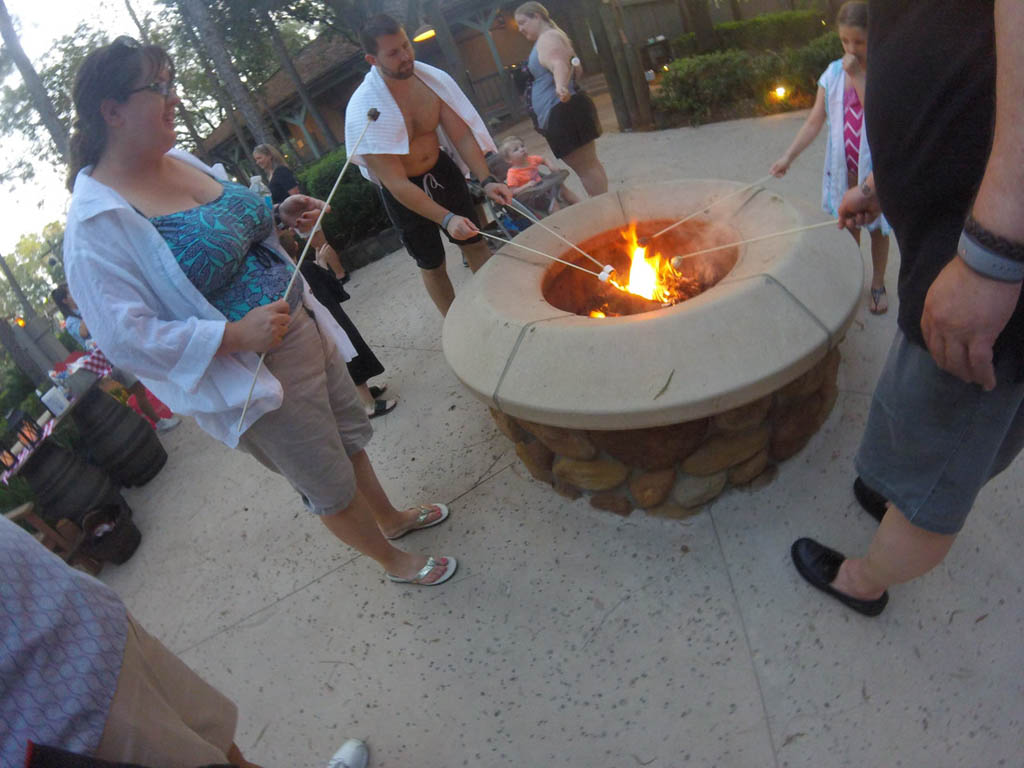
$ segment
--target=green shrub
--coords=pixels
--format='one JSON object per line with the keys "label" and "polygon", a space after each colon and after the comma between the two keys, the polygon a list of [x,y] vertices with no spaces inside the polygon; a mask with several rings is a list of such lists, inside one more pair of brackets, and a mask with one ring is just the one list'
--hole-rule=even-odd
{"label": "green shrub", "polygon": [[[815,10],[799,10],[766,14],[749,19],[718,24],[714,28],[718,41],[717,50],[780,50],[787,46],[800,46],[822,33],[825,23],[823,15]],[[670,45],[673,56],[678,59],[698,54],[694,33],[685,33],[671,41]]]}
{"label": "green shrub", "polygon": [[827,28],[823,17],[819,12],[812,10],[804,11],[787,11],[758,16],[747,20],[726,22],[715,26],[722,49],[761,50],[779,50],[787,46],[799,46],[821,34]]}
{"label": "green shrub", "polygon": [[[327,239],[338,248],[343,248],[390,227],[390,222],[383,207],[377,187],[363,178],[356,166],[352,165],[346,171],[345,176],[330,202],[332,210],[324,216],[322,225]],[[339,148],[297,174],[303,189],[312,196],[325,199],[330,192],[346,159],[345,148]]]}
{"label": "green shrub", "polygon": [[[817,90],[817,80],[830,62],[842,56],[842,47],[835,32],[829,32],[799,48],[787,48],[780,54],[772,52],[755,53],[741,50],[730,50],[678,59],[670,63],[660,82],[660,93],[652,99],[655,108],[671,114],[684,122],[699,123],[710,120],[776,112],[807,107],[812,104]],[[772,98],[769,92],[779,85],[785,85],[789,94],[782,100]]]}
{"label": "green shrub", "polygon": [[779,57],[769,54],[752,54],[746,51],[732,50],[679,59],[671,62],[661,80],[661,93],[652,100],[656,108],[682,115],[694,122],[704,122],[712,118],[723,107],[747,100],[760,98],[768,86],[769,81],[778,75],[782,65]]}

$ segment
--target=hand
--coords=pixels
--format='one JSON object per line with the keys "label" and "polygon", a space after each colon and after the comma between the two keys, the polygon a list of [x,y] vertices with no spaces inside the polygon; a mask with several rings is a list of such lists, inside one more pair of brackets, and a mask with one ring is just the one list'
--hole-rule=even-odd
{"label": "hand", "polygon": [[219,352],[230,353],[238,351],[249,351],[264,353],[280,344],[290,324],[290,312],[288,302],[283,299],[258,307],[248,312],[241,320],[227,323]]}
{"label": "hand", "polygon": [[507,204],[513,200],[513,195],[509,188],[506,184],[499,182],[493,182],[484,187],[484,192],[491,200],[500,204]]}
{"label": "hand", "polygon": [[843,56],[842,61],[842,67],[847,74],[854,76],[860,73],[860,63],[856,56],[848,53]]}
{"label": "hand", "polygon": [[468,219],[458,215],[452,217],[449,222],[446,230],[450,236],[456,240],[465,240],[474,237],[478,232],[477,227]]}
{"label": "hand", "polygon": [[870,223],[881,214],[881,209],[877,194],[865,195],[860,186],[853,186],[845,193],[838,210],[838,228],[843,229],[858,228]]}
{"label": "hand", "polygon": [[571,94],[567,86],[557,86],[556,89],[556,94],[561,102],[567,102],[571,99]]}
{"label": "hand", "polygon": [[283,223],[288,227],[292,227],[302,232],[308,232],[315,224],[321,210],[325,208],[329,211],[330,207],[321,200],[304,195],[291,195],[281,203],[278,210]]}
{"label": "hand", "polygon": [[921,320],[922,332],[929,351],[940,368],[967,382],[978,383],[988,392],[996,386],[992,349],[996,339],[1014,312],[1021,290],[1021,283],[1007,283],[988,278],[974,271],[958,257],[954,257],[935,279],[928,291]]}
{"label": "hand", "polygon": [[770,168],[770,174],[775,177],[780,178],[784,176],[790,167],[791,161],[785,154],[784,156],[778,159]]}

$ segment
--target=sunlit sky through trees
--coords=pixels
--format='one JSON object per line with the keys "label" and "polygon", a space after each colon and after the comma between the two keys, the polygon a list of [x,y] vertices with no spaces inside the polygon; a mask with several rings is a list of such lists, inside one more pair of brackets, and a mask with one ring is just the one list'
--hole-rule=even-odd
{"label": "sunlit sky through trees", "polygon": [[[128,15],[123,0],[5,0],[8,11],[14,19],[23,48],[37,70],[41,67],[41,61],[55,40],[74,31],[77,25],[84,21],[103,30],[112,38],[122,34],[138,37],[138,31]],[[0,230],[0,253],[8,254],[23,234],[39,233],[48,222],[63,220],[69,196],[64,187],[65,175],[50,164],[36,163],[36,177],[27,183],[16,181],[5,183],[0,191],[4,225]],[[31,152],[29,143],[16,135],[0,137],[0,149],[7,158],[23,156]],[[140,19],[146,14],[155,14],[155,3],[150,0],[132,0],[132,5]],[[21,83],[20,74],[15,69],[4,84],[13,87]]]}

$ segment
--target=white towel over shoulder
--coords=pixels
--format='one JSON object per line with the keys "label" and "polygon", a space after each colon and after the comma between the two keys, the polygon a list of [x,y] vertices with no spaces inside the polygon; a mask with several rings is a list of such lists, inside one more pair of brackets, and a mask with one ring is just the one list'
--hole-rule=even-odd
{"label": "white towel over shoulder", "polygon": [[[371,108],[379,109],[380,117],[370,125],[358,148],[358,152],[350,157],[352,162],[359,166],[364,177],[379,184],[366,165],[364,155],[381,154],[407,155],[409,151],[409,139],[404,117],[377,67],[372,67],[348,102],[345,115],[345,147],[353,146],[366,126],[367,114]],[[496,146],[479,114],[451,76],[437,68],[417,61],[414,66],[416,76],[433,91],[468,125],[483,153],[496,151]],[[439,124],[437,131],[440,144],[458,164],[464,174],[468,175],[469,170]]]}

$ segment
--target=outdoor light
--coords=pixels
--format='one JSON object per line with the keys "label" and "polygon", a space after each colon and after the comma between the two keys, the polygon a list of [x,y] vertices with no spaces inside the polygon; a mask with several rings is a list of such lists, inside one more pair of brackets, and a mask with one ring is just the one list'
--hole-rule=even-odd
{"label": "outdoor light", "polygon": [[781,100],[786,97],[787,93],[785,86],[779,85],[773,91],[776,98]]}
{"label": "outdoor light", "polygon": [[413,37],[413,42],[422,42],[431,39],[436,35],[436,31],[433,26],[426,22],[417,29]]}
{"label": "outdoor light", "polygon": [[14,318],[16,324],[20,327],[24,328],[26,324],[26,323],[23,317],[19,316],[18,316]]}

